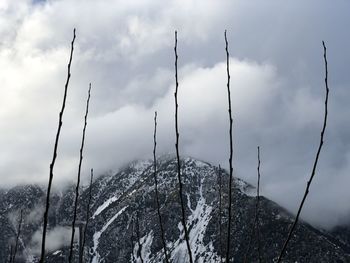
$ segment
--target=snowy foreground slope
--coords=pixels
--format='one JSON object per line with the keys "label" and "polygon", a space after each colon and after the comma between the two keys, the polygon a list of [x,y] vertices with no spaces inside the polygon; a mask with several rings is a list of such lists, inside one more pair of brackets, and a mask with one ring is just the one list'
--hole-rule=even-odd
{"label": "snowy foreground slope", "polygon": [[[144,262],[163,262],[163,253],[156,209],[152,161],[137,161],[123,168],[117,174],[101,176],[94,182],[91,215],[84,254],[85,262],[141,262],[141,257]],[[218,167],[190,158],[182,160],[182,169],[187,222],[194,262],[220,262],[221,246],[225,247],[227,219],[227,173],[222,171],[223,192],[222,231],[222,240],[220,240],[219,222]],[[0,191],[0,262],[5,262],[15,235],[16,222],[20,208],[25,208],[23,232],[19,245],[18,262],[36,262],[40,245],[40,232],[43,210],[44,191],[39,186],[22,186],[5,191]],[[187,250],[180,221],[181,210],[177,185],[176,160],[168,156],[160,158],[158,165],[158,180],[161,208],[164,224],[167,247],[170,254],[171,262],[188,262]],[[344,237],[340,238],[327,232],[316,229],[302,221],[298,227],[288,249],[284,262],[350,262],[350,245]],[[47,246],[49,250],[47,258],[48,262],[66,262],[67,258],[73,207],[74,186],[60,193],[53,193]],[[253,187],[239,179],[235,179],[233,205],[232,253],[231,260],[235,262],[242,262],[246,253],[254,220],[255,198],[251,196]],[[262,197],[260,215],[261,254],[264,262],[274,262],[285,239],[289,227],[294,218],[285,210],[272,201]],[[88,189],[82,189],[78,217],[80,222],[84,222],[88,193]],[[257,243],[254,235],[248,262],[257,262]],[[78,258],[78,252],[76,256],[74,263]],[[78,246],[76,242],[76,253]]]}

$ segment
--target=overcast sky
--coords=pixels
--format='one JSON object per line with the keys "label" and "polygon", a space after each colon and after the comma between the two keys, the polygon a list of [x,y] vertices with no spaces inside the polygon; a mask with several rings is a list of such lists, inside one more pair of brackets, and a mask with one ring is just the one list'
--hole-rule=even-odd
{"label": "overcast sky", "polygon": [[318,169],[302,217],[321,226],[331,226],[350,221],[350,148],[350,107],[348,101],[350,97],[350,35],[350,2],[345,0],[325,1],[315,0],[269,1],[149,0],[142,1],[48,0],[0,0],[0,174],[1,186],[7,187],[22,183],[47,183],[49,169],[65,81],[73,28],[77,28],[76,48],[73,55],[72,73],[54,180],[56,186],[75,181],[78,164],[80,142],[88,85],[92,82],[92,94],[87,131],[83,175],[85,181],[92,166],[98,174],[116,170],[122,165],[137,158],[150,158],[152,154],[153,124],[153,111],[158,110],[158,153],[174,153],[174,35],[174,30],[178,30],[179,76],[179,121],[181,154],[188,155],[228,168],[229,147],[225,56],[223,31],[227,29],[230,48],[231,79],[234,126],[234,175],[256,185],[256,146],[261,145],[262,194],[295,211],[304,191],[311,170],[319,140],[322,123],[325,91],[322,39],[328,47],[330,97],[329,106],[329,121]]}

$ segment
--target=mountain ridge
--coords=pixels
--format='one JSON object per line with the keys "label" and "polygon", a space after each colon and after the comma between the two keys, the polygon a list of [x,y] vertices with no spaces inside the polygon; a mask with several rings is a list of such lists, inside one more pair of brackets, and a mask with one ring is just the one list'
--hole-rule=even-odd
{"label": "mountain ridge", "polygon": [[[154,195],[153,161],[134,161],[122,168],[116,174],[101,176],[94,181],[92,191],[91,217],[87,233],[87,247],[84,252],[85,259],[94,262],[133,262],[133,258],[139,263],[143,257],[144,262],[162,262],[163,255]],[[220,244],[224,247],[226,235],[225,231],[227,220],[226,205],[222,210],[222,226],[223,232],[220,239],[219,235],[218,190],[218,167],[190,157],[182,158],[182,174],[186,204],[186,215],[195,262],[220,262]],[[4,234],[0,241],[0,258],[7,258],[8,246],[15,233],[14,213],[26,203],[22,242],[19,249],[18,262],[37,262],[35,237],[40,233],[41,211],[46,191],[37,186],[24,186],[0,194],[1,230]],[[159,195],[167,243],[172,262],[187,262],[187,251],[181,233],[179,197],[177,188],[176,159],[167,155],[159,158],[157,162]],[[297,228],[294,240],[292,240],[283,262],[350,262],[349,245],[346,241],[341,243],[339,237],[327,231],[323,232],[302,221]],[[234,182],[232,245],[233,244],[231,259],[238,263],[244,260],[253,223],[255,204],[255,197],[251,196],[253,186],[235,177]],[[269,199],[261,197],[260,220],[262,256],[265,261],[273,261],[277,257],[289,227],[294,218],[288,211]],[[74,186],[70,186],[61,194],[55,193],[50,197],[52,203],[49,218],[49,234],[57,229],[62,232],[69,233],[73,210]],[[60,262],[66,260],[68,250],[66,237],[63,236],[60,244],[49,244],[48,262]],[[84,188],[79,196],[78,219],[83,223],[85,219],[88,188]],[[223,182],[223,203],[227,204],[227,185],[228,175],[226,171],[221,170]],[[248,262],[257,262],[257,245],[254,239]],[[138,218],[140,247],[134,230],[136,217]],[[12,225],[9,222],[12,214]],[[75,253],[76,260],[79,253]]]}

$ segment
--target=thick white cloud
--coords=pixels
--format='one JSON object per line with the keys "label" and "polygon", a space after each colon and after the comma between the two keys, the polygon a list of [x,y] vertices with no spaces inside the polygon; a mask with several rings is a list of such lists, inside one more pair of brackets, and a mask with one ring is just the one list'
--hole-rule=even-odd
{"label": "thick white cloud", "polygon": [[75,180],[86,96],[89,81],[93,84],[91,104],[84,158],[84,177],[88,177],[88,171],[92,166],[99,173],[117,169],[123,164],[133,159],[150,157],[152,152],[153,114],[157,109],[159,117],[159,153],[172,153],[174,144],[174,58],[173,49],[175,28],[179,33],[179,115],[181,153],[194,156],[227,167],[228,145],[228,125],[225,58],[223,31],[228,28],[231,56],[231,81],[234,116],[235,174],[254,184],[256,179],[256,145],[262,146],[262,192],[294,212],[300,200],[315,154],[322,122],[324,93],[322,49],[321,40],[325,40],[329,48],[330,86],[331,90],[329,123],[324,150],[321,155],[320,166],[303,214],[304,218],[314,223],[326,226],[348,221],[350,211],[344,200],[349,200],[350,195],[346,188],[350,181],[347,176],[349,169],[350,126],[347,120],[350,113],[348,107],[350,78],[347,72],[350,56],[346,51],[350,43],[347,31],[349,2],[295,1],[282,4],[274,0],[262,3],[242,1],[108,1],[56,0],[40,1],[18,0],[14,1],[0,0],[0,82],[1,86],[0,107],[0,177],[2,186],[6,187],[21,183],[46,183],[63,91],[73,27],[78,28],[67,103],[54,180],[56,186]]}

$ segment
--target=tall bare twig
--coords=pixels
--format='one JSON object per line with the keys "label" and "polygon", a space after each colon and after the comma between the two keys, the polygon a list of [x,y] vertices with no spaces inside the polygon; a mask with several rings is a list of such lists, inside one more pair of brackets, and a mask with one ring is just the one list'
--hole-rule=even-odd
{"label": "tall bare twig", "polygon": [[254,223],[251,234],[249,240],[248,247],[247,251],[245,255],[244,262],[248,262],[248,258],[250,253],[254,232],[256,231],[257,242],[258,252],[258,259],[260,263],[262,261],[261,258],[260,238],[260,231],[259,216],[259,212],[260,192],[260,149],[259,145],[257,149],[258,155],[258,161],[257,172],[258,176],[256,200],[255,212]]}
{"label": "tall bare twig", "polygon": [[227,38],[226,29],[224,33],[226,48],[225,46],[226,54],[226,59],[227,81],[227,88],[228,102],[229,110],[228,108],[229,118],[229,125],[230,123],[229,130],[230,144],[229,171],[229,194],[228,199],[229,197],[228,204],[228,226],[227,239],[226,258],[226,262],[230,262],[230,249],[231,231],[232,209],[232,192],[233,170],[232,164],[233,154],[233,148],[232,127],[233,123],[232,116],[231,102],[230,83],[229,57],[228,42]]}
{"label": "tall bare twig", "polygon": [[142,247],[140,239],[139,223],[138,219],[139,217],[137,214],[136,219],[136,233],[138,245],[138,255],[140,259],[141,263],[144,263],[142,256]]}
{"label": "tall bare twig", "polygon": [[259,212],[260,206],[259,208],[260,200],[260,163],[261,165],[260,156],[260,148],[259,145],[257,149],[258,153],[258,168],[257,166],[258,178],[257,193],[256,210],[255,217],[257,236],[258,255],[259,262],[262,262],[261,256],[261,252],[260,235],[260,223]]}
{"label": "tall bare twig", "polygon": [[135,263],[136,261],[134,253],[134,237],[135,225],[134,218],[132,215],[131,222],[132,227],[131,232],[131,246],[132,258],[132,262]]}
{"label": "tall bare twig", "polygon": [[[92,192],[93,174],[93,169],[91,169],[90,184],[89,190],[89,194],[87,206],[86,218],[85,223],[83,237],[82,246],[81,244],[80,251],[81,249],[80,253],[83,255],[86,239],[87,230],[90,217],[90,207],[92,196]],[[82,258],[84,257],[79,257],[81,258],[81,262],[79,263],[82,263]]]}
{"label": "tall bare twig", "polygon": [[178,93],[178,73],[177,66],[178,62],[177,45],[177,31],[175,31],[175,45],[174,49],[175,57],[175,81],[176,83],[174,97],[175,95],[175,124],[176,140],[175,149],[176,147],[177,165],[177,171],[179,187],[180,202],[182,214],[182,218],[181,222],[184,229],[184,233],[187,247],[189,258],[190,263],[193,263],[192,254],[190,245],[189,240],[188,230],[186,224],[185,208],[183,198],[183,194],[182,187],[183,187],[181,179],[181,168],[179,152],[179,142],[178,121],[178,101],[177,97]]}
{"label": "tall bare twig", "polygon": [[10,253],[8,262],[11,263],[12,263],[13,253],[13,246],[11,243],[10,248]]}
{"label": "tall bare twig", "polygon": [[53,155],[51,164],[50,165],[49,179],[46,198],[46,205],[44,215],[43,233],[42,238],[41,254],[40,259],[40,263],[44,263],[45,261],[45,248],[46,236],[48,221],[48,217],[50,205],[50,194],[52,185],[53,177],[54,176],[53,171],[57,155],[57,151],[59,138],[61,130],[62,124],[62,120],[65,107],[66,103],[67,92],[70,78],[71,76],[71,72],[70,72],[73,54],[74,48],[74,43],[76,36],[76,31],[74,27],[73,34],[73,39],[71,43],[71,48],[70,57],[69,59],[67,77],[64,90],[64,95],[61,110],[59,114],[59,120],[58,127],[55,140]]}
{"label": "tall bare twig", "polygon": [[221,166],[219,165],[218,177],[219,191],[219,240],[220,258],[220,262],[222,263],[223,261],[223,256],[222,239],[222,183],[221,170]]}
{"label": "tall bare twig", "polygon": [[307,196],[309,192],[309,189],[315,174],[319,157],[324,141],[324,135],[327,123],[328,111],[328,97],[329,93],[328,82],[328,69],[327,54],[327,50],[324,41],[322,41],[323,49],[324,53],[323,58],[324,56],[325,74],[325,79],[324,79],[326,91],[326,96],[324,104],[325,104],[324,111],[324,118],[323,125],[321,133],[320,140],[318,148],[310,177],[306,187],[305,192],[299,207],[298,210],[295,220],[291,228],[290,229],[288,236],[285,242],[281,251],[277,262],[281,262],[282,259],[286,250],[288,244],[292,236],[292,234],[298,222],[300,214]]}
{"label": "tall bare twig", "polygon": [[72,230],[70,248],[69,259],[69,263],[73,262],[72,261],[73,253],[73,247],[75,231],[75,226],[77,214],[78,200],[79,196],[79,192],[81,173],[81,169],[83,157],[83,152],[85,140],[85,136],[87,124],[87,119],[89,110],[89,106],[91,91],[91,82],[89,85],[87,102],[86,103],[86,108],[84,120],[84,125],[83,129],[82,136],[80,151],[80,156],[78,168],[77,182],[76,186],[75,197],[74,209],[72,225]]}
{"label": "tall bare twig", "polygon": [[154,146],[153,151],[154,167],[154,171],[155,191],[155,196],[157,207],[157,213],[158,213],[160,229],[161,233],[161,237],[164,251],[165,261],[167,263],[169,262],[166,245],[164,230],[161,213],[160,210],[160,206],[158,190],[157,170],[156,150],[157,140],[156,142],[157,124],[157,112],[155,112],[154,119]]}
{"label": "tall bare twig", "polygon": [[23,219],[23,211],[21,208],[20,214],[20,218],[18,224],[18,228],[16,238],[13,254],[12,261],[14,263],[15,261],[16,256],[17,252],[19,239],[21,232],[22,223]]}

